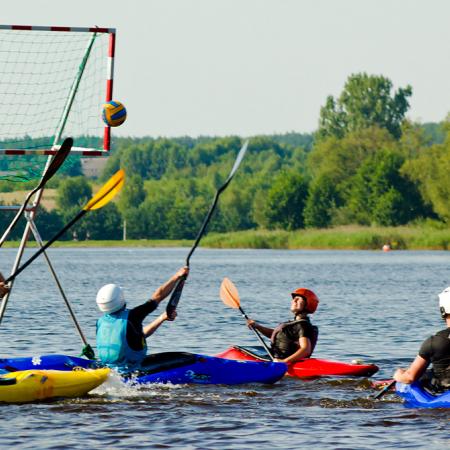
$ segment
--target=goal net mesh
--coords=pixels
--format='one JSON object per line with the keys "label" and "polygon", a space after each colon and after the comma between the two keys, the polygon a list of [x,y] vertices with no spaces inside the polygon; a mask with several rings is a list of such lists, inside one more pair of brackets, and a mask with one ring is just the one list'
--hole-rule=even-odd
{"label": "goal net mesh", "polygon": [[102,105],[107,98],[107,90],[109,33],[61,31],[20,30],[0,29],[0,150],[21,149],[32,151],[42,149],[51,149],[54,144],[59,145],[66,136],[74,137],[74,147],[92,150],[106,150],[103,139],[105,127],[101,117]]}

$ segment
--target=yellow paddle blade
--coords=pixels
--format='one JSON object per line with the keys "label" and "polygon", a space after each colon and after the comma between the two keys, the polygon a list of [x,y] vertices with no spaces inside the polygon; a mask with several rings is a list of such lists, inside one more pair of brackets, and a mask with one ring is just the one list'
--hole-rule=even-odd
{"label": "yellow paddle blade", "polygon": [[225,277],[222,282],[220,288],[220,297],[223,302],[228,306],[237,310],[240,306],[240,300],[237,288],[235,286],[230,279]]}
{"label": "yellow paddle blade", "polygon": [[123,169],[121,169],[114,174],[96,194],[84,207],[83,210],[87,210],[86,211],[98,209],[102,207],[108,203],[122,188],[124,183],[125,173]]}

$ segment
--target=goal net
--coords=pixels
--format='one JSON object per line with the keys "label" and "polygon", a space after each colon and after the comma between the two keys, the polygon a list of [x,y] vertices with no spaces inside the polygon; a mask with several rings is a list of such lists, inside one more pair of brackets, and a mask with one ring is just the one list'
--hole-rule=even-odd
{"label": "goal net", "polygon": [[115,29],[92,28],[45,27],[0,25],[0,154],[18,155],[22,154],[43,155],[54,154],[65,137],[71,136],[74,140],[74,151],[86,156],[96,156],[103,155],[110,149],[110,128],[105,126],[102,120],[102,104],[112,99],[113,68],[115,40]]}

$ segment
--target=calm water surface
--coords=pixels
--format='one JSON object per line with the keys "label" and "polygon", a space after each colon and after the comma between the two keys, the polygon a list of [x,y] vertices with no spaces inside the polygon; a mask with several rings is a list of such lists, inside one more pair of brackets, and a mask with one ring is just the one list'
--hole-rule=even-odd
{"label": "calm water surface", "polygon": [[[306,382],[296,379],[285,379],[272,386],[154,386],[143,389],[125,387],[113,378],[86,398],[28,405],[0,405],[0,447],[32,449],[88,448],[293,449],[307,446],[324,449],[411,448],[448,449],[450,411],[407,409],[393,394],[386,395],[381,402],[370,399],[371,389],[369,379],[324,379]],[[219,286],[225,275],[238,286],[243,308],[250,316],[271,326],[289,318],[290,290],[303,285],[312,288],[322,300],[313,321],[321,328],[315,356],[349,362],[355,358],[377,363],[381,369],[374,379],[390,378],[395,367],[408,364],[414,357],[422,340],[443,326],[437,307],[437,293],[450,284],[450,254],[445,252],[285,251],[259,250],[210,250],[198,249],[191,261],[191,275],[185,287],[175,322],[163,325],[149,342],[151,351],[179,350],[214,354],[233,344],[258,345],[237,310],[227,308],[219,299]],[[96,291],[103,284],[114,282],[123,285],[130,307],[141,303],[184,262],[188,249],[114,249],[52,249],[49,254],[88,341],[95,344],[95,322],[98,317],[95,302]],[[47,353],[79,354],[82,344],[43,259],[39,259],[17,278],[0,331],[0,355],[4,357],[31,356]],[[0,268],[6,275],[15,258],[15,249],[1,249]]]}

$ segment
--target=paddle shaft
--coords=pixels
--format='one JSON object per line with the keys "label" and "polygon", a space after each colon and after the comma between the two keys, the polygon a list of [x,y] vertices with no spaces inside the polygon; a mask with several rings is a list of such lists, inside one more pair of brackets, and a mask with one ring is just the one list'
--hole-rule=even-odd
{"label": "paddle shaft", "polygon": [[[274,358],[274,357],[271,352],[267,345],[258,331],[254,326],[251,326],[252,331],[253,331],[261,343],[264,347],[268,355],[271,359],[273,362]],[[238,307],[242,315],[246,320],[250,320],[246,313],[245,312],[240,305]]]}
{"label": "paddle shaft", "polygon": [[[218,190],[214,198],[214,200],[192,247],[187,256],[185,265],[189,268],[190,260],[193,253],[197,247],[203,235],[207,225],[217,204],[220,193],[225,189],[226,185],[225,185],[219,190]],[[176,284],[172,293],[166,309],[167,313],[175,311],[181,297],[185,282],[187,277],[184,276],[178,280]]]}
{"label": "paddle shaft", "polygon": [[[232,169],[225,183],[217,190],[207,215],[200,229],[193,245],[187,256],[185,265],[189,268],[190,259],[204,234],[205,230],[216,207],[220,194],[226,189],[238,168],[246,151],[248,144],[248,140],[241,149],[236,159]],[[166,308],[166,311],[169,315],[175,311],[181,297],[181,294],[187,277],[182,277],[175,286]]]}
{"label": "paddle shaft", "polygon": [[396,382],[397,381],[393,380],[387,385],[379,392],[372,398],[377,399],[379,399],[380,398],[394,386]]}

